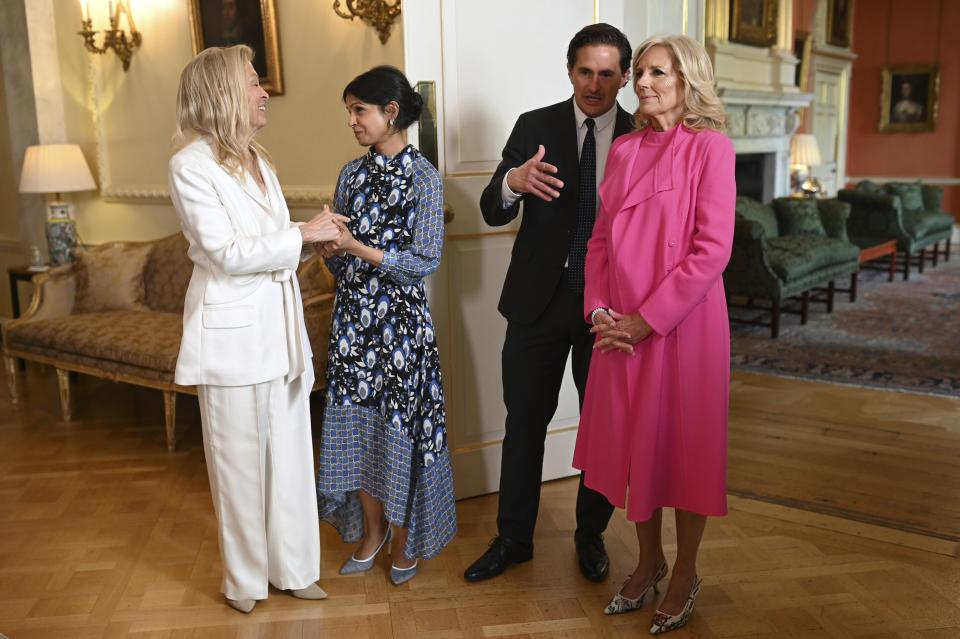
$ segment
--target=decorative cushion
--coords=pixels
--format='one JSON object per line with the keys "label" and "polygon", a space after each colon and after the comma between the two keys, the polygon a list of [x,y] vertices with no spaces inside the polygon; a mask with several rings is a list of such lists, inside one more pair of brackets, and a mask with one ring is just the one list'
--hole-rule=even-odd
{"label": "decorative cushion", "polygon": [[145,303],[150,309],[169,312],[182,312],[187,288],[193,269],[193,263],[187,254],[188,244],[182,233],[177,233],[153,242],[154,248],[147,263],[144,273]]}
{"label": "decorative cushion", "polygon": [[807,235],[826,236],[826,232],[823,226],[816,201],[812,199],[788,198],[783,198],[774,201],[774,206],[782,236],[795,235]]}
{"label": "decorative cushion", "polygon": [[760,224],[763,228],[767,238],[773,238],[779,236],[779,228],[777,217],[773,211],[769,206],[756,201],[751,198],[741,196],[736,199],[736,214],[745,219],[754,221]]}
{"label": "decorative cushion", "polygon": [[920,239],[931,234],[946,231],[950,231],[954,222],[953,217],[947,214],[921,210],[903,210],[902,217],[904,228],[910,235],[916,239]]}
{"label": "decorative cushion", "polygon": [[885,189],[892,195],[900,195],[902,210],[919,210],[924,209],[923,195],[920,181],[911,183],[897,182],[890,182],[885,185]]}
{"label": "decorative cushion", "polygon": [[938,212],[943,210],[942,202],[944,192],[942,187],[927,185],[921,185],[922,192],[923,206],[924,210]]}
{"label": "decorative cushion", "polygon": [[88,358],[161,371],[174,371],[182,334],[182,315],[178,313],[166,313],[151,311],[113,311],[109,312],[76,314],[61,318],[29,321],[15,325],[4,332],[9,347],[36,351],[40,349],[50,352],[67,353]]}
{"label": "decorative cushion", "polygon": [[767,255],[770,266],[783,281],[789,282],[825,267],[847,262],[858,263],[860,249],[852,244],[831,238],[812,235],[785,235],[769,241]]}
{"label": "decorative cushion", "polygon": [[153,244],[129,245],[117,243],[98,247],[92,250],[80,249],[76,250],[77,264],[77,311],[84,313],[117,310],[145,310],[144,268],[153,249]]}
{"label": "decorative cushion", "polygon": [[868,193],[875,194],[883,192],[883,188],[879,185],[869,180],[863,180],[856,185],[855,190],[862,191]]}

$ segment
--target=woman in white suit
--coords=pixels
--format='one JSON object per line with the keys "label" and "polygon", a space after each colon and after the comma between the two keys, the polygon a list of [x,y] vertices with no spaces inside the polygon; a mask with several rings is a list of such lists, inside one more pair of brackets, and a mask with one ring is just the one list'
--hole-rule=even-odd
{"label": "woman in white suit", "polygon": [[223,571],[222,589],[231,608],[250,613],[258,600],[267,598],[268,583],[301,599],[323,599],[326,595],[318,585],[320,558],[318,511],[313,484],[313,461],[308,397],[314,380],[312,361],[295,270],[311,243],[333,240],[340,234],[328,209],[306,224],[293,224],[268,154],[252,137],[265,125],[268,98],[251,63],[252,49],[243,45],[205,50],[183,68],[177,101],[176,151],[169,163],[170,189],[194,266],[184,305],[183,336],[175,374],[177,384],[198,386],[205,456],[218,525]]}

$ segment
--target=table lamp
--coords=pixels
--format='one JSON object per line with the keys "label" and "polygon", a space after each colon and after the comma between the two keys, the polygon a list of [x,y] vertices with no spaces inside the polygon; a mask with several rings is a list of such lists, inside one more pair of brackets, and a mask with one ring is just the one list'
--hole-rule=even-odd
{"label": "table lamp", "polygon": [[60,193],[95,190],[96,185],[79,146],[75,144],[47,144],[30,146],[26,149],[19,188],[20,193],[55,194],[54,199],[48,202],[48,214],[46,224],[46,233],[51,264],[57,265],[73,261],[76,244],[76,227],[68,204],[60,200]]}
{"label": "table lamp", "polygon": [[815,135],[807,133],[799,133],[794,135],[791,141],[791,183],[794,193],[806,197],[815,197],[822,189],[819,181],[810,175],[810,167],[821,164],[822,160]]}

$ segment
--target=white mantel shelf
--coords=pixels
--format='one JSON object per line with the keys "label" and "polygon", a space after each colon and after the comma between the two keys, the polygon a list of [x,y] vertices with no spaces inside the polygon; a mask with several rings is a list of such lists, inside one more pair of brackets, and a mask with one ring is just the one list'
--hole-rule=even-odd
{"label": "white mantel shelf", "polygon": [[751,106],[768,106],[772,107],[801,108],[809,106],[814,98],[814,93],[785,93],[727,88],[719,88],[718,94],[724,104],[728,106],[738,105]]}

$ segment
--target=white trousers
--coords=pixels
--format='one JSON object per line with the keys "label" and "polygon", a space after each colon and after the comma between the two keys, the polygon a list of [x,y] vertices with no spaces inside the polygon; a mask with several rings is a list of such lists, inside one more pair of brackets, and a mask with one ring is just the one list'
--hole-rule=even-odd
{"label": "white trousers", "polygon": [[309,404],[312,370],[285,384],[282,378],[255,385],[232,387],[201,385],[197,387],[201,412],[203,440],[211,491],[218,521],[220,550],[223,567],[222,592],[230,599],[267,599],[268,582],[278,589],[299,589],[318,581],[320,568],[320,531],[315,487]]}

